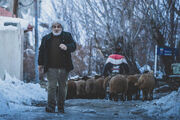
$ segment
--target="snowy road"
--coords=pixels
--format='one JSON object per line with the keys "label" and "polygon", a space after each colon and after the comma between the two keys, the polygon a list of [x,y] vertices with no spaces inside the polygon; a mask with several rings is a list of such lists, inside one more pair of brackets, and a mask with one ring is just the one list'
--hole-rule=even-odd
{"label": "snowy road", "polygon": [[[103,99],[104,100],[96,99],[73,99],[65,101],[65,114],[53,113],[45,113],[45,104],[47,100],[47,93],[39,84],[25,83],[19,80],[9,77],[11,76],[6,75],[6,80],[0,80],[0,120],[57,120],[61,119],[66,120],[180,120],[180,87],[178,91],[166,92],[161,92],[161,89],[168,88],[165,86],[160,88],[159,91],[158,93],[154,92],[154,101],[148,101],[142,102],[141,100],[131,101],[126,101],[124,102],[120,101],[116,102]],[[159,90],[154,90],[157,91]]]}
{"label": "snowy road", "polygon": [[11,113],[7,114],[3,114],[0,116],[0,120],[57,120],[61,119],[70,120],[120,120],[118,119],[125,120],[132,120],[136,119],[141,120],[153,120],[160,119],[160,118],[164,120],[164,118],[155,116],[150,116],[146,114],[146,110],[140,107],[141,106],[149,103],[150,102],[135,101],[115,102],[107,100],[100,100],[90,99],[92,100],[84,99],[74,99],[70,100],[66,100],[65,113],[66,114],[54,113],[48,113],[44,112],[44,107],[33,107],[25,108],[20,110],[12,111]]}

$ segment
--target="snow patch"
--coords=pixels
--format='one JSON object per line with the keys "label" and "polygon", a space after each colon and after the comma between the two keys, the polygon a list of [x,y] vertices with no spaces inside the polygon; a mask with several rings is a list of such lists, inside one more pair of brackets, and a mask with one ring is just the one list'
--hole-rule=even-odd
{"label": "snow patch", "polygon": [[22,81],[12,77],[8,74],[6,72],[5,79],[5,80],[0,79],[0,94],[1,98],[0,101],[0,105],[1,111],[0,109],[0,114],[4,113],[12,109],[15,109],[20,107],[21,106],[27,106],[32,104],[32,101],[45,101],[47,98],[47,94],[45,90],[46,89],[41,88],[39,84],[27,83],[25,83]]}
{"label": "snow patch", "polygon": [[150,66],[146,64],[147,65],[145,65],[139,69],[141,73],[143,73],[147,71],[151,71],[151,67]]}
{"label": "snow patch", "polygon": [[180,117],[180,87],[178,91],[174,91],[168,95],[161,98],[157,100],[153,100],[152,102],[145,102],[148,104],[142,105],[142,109],[143,108],[147,110],[147,114],[151,116],[156,116],[157,114],[157,117],[160,116],[164,117],[170,119],[168,118]]}
{"label": "snow patch", "polygon": [[31,49],[28,49],[24,50],[27,55],[29,55],[36,54],[34,53],[36,52]]}

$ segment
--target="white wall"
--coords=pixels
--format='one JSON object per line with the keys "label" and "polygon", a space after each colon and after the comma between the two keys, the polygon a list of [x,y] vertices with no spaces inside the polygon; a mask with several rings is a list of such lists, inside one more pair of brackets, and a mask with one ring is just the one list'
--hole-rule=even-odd
{"label": "white wall", "polygon": [[23,33],[21,28],[20,23],[17,23],[17,26],[15,27],[12,26],[0,27],[0,78],[3,79],[4,79],[6,72],[10,74],[12,77],[16,77],[18,79],[23,80],[23,38]]}

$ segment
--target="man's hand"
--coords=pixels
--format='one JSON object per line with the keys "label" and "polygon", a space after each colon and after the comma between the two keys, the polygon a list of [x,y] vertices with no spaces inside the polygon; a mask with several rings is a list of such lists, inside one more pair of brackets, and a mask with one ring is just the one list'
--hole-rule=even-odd
{"label": "man's hand", "polygon": [[39,72],[42,72],[43,70],[43,66],[41,65],[38,66]]}
{"label": "man's hand", "polygon": [[64,44],[60,44],[59,46],[61,49],[66,51],[67,50],[67,46]]}

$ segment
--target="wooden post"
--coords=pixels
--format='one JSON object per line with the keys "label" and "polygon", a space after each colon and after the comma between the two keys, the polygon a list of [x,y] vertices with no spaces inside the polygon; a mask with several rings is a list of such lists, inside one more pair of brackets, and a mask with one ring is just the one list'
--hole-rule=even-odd
{"label": "wooden post", "polygon": [[14,0],[13,7],[13,14],[17,16],[15,17],[18,17],[18,0]]}

